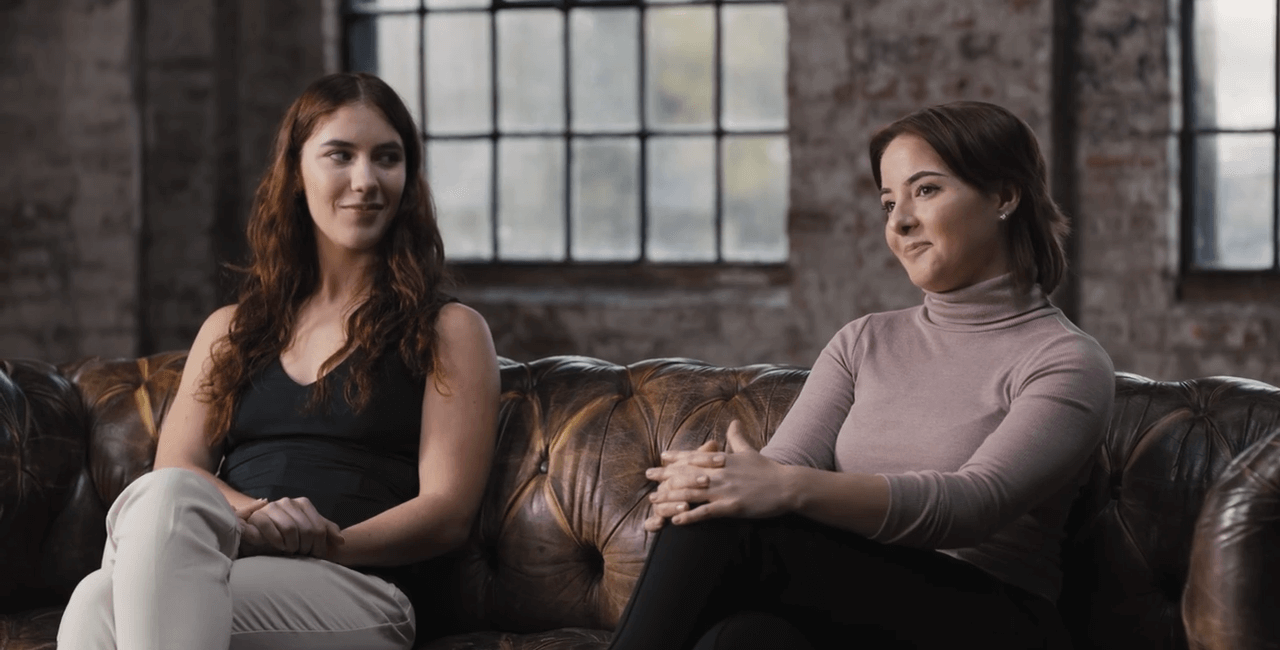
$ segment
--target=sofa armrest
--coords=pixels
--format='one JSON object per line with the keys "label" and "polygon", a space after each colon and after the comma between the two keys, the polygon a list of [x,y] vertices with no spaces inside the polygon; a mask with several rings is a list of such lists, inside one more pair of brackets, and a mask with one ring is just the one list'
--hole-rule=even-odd
{"label": "sofa armrest", "polygon": [[0,361],[0,612],[11,612],[63,601],[85,573],[83,565],[100,562],[100,557],[87,559],[65,551],[81,542],[75,538],[87,533],[77,527],[79,509],[68,505],[92,491],[86,465],[88,416],[77,389],[51,365],[39,361]]}
{"label": "sofa armrest", "polygon": [[1182,601],[1183,618],[1190,648],[1208,650],[1274,650],[1280,647],[1280,616],[1276,615],[1275,604],[1280,601],[1280,433],[1279,429],[1260,440],[1237,457],[1209,493],[1199,517],[1193,540],[1188,577]]}

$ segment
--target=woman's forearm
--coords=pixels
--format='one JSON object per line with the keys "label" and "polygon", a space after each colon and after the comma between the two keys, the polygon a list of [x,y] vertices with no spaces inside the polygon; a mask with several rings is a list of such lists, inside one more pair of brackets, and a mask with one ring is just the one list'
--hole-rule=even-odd
{"label": "woman's forearm", "polygon": [[835,472],[800,466],[785,466],[782,490],[793,512],[822,523],[870,537],[880,530],[888,511],[890,498],[888,481],[879,475]]}
{"label": "woman's forearm", "polygon": [[465,542],[470,530],[471,518],[459,512],[442,498],[420,495],[373,517],[343,530],[344,543],[329,549],[327,560],[347,566],[398,566],[423,560],[448,552]]}

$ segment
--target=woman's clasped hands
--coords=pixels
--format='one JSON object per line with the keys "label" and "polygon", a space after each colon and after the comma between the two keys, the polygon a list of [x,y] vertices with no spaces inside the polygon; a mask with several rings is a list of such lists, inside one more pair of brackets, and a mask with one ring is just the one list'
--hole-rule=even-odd
{"label": "woman's clasped hands", "polygon": [[714,439],[692,451],[667,451],[662,454],[663,465],[646,470],[646,477],[660,484],[650,496],[652,511],[645,523],[646,530],[657,531],[669,519],[673,524],[682,525],[717,517],[764,518],[781,515],[792,509],[787,467],[761,455],[742,434],[740,421],[734,419],[729,425],[726,435],[728,450],[722,452]]}
{"label": "woman's clasped hands", "polygon": [[310,501],[306,497],[294,498],[282,498],[275,501],[259,499],[235,510],[241,535],[238,557],[258,555],[305,555],[327,560],[331,548],[343,544],[345,540],[337,524],[321,516]]}

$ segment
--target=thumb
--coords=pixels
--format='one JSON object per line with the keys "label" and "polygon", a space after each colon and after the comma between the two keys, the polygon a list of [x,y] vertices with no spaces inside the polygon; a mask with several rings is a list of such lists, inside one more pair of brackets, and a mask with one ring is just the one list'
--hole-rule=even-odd
{"label": "thumb", "polygon": [[258,499],[245,505],[234,509],[238,519],[246,519],[252,515],[255,512],[265,506],[269,502],[265,499]]}
{"label": "thumb", "polygon": [[729,450],[735,453],[741,453],[747,451],[757,451],[756,447],[746,438],[742,431],[741,423],[736,419],[730,422],[726,435]]}
{"label": "thumb", "polygon": [[335,545],[341,545],[345,543],[345,538],[337,524],[331,521],[326,521],[326,529],[328,540]]}

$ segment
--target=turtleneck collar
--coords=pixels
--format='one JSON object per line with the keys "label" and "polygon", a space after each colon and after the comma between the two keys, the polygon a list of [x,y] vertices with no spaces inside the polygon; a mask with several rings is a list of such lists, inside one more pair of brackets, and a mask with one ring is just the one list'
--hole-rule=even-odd
{"label": "turtleneck collar", "polygon": [[1016,291],[1012,273],[1007,273],[967,287],[943,293],[925,292],[921,318],[929,325],[952,331],[980,331],[1007,328],[1046,315],[1047,311],[1057,311],[1044,295],[1039,285],[1034,285],[1028,293]]}

